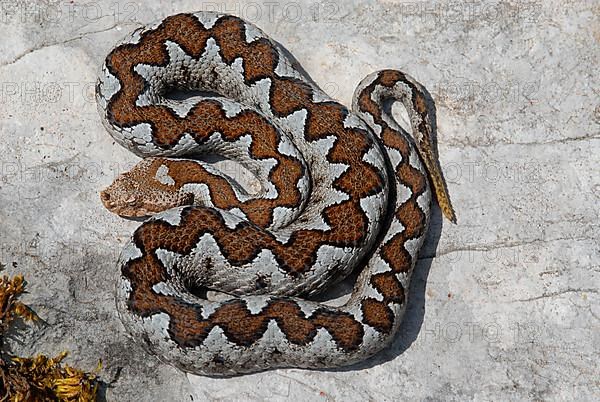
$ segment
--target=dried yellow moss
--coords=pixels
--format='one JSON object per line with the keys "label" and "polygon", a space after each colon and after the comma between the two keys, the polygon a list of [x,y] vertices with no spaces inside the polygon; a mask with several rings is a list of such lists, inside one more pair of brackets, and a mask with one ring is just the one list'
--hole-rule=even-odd
{"label": "dried yellow moss", "polygon": [[[54,358],[41,355],[31,358],[26,358],[7,356],[0,352],[0,402],[9,401],[13,402],[28,401],[63,401],[74,402],[95,401],[98,387],[97,374],[100,368],[100,363],[94,373],[86,373],[80,370],[61,363],[68,353],[64,352]],[[39,317],[28,307],[16,299],[25,291],[24,276],[18,275],[11,279],[4,275],[0,280],[0,345],[2,344],[4,334],[15,319],[19,317],[26,321],[33,321]]]}
{"label": "dried yellow moss", "polygon": [[32,321],[38,319],[34,312],[25,305],[16,299],[24,292],[24,279],[22,275],[18,275],[11,279],[6,276],[0,277],[0,336],[7,331],[10,324],[15,318],[20,317],[26,321]]}

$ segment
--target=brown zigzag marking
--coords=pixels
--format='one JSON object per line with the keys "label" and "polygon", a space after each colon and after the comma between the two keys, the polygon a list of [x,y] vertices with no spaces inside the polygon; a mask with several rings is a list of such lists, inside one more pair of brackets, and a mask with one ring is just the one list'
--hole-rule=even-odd
{"label": "brown zigzag marking", "polygon": [[[262,228],[269,226],[272,222],[274,208],[279,207],[296,208],[300,206],[300,195],[296,186],[283,185],[283,183],[297,182],[302,175],[302,165],[291,161],[285,155],[281,155],[285,163],[290,162],[290,167],[286,167],[282,164],[277,165],[270,175],[271,180],[277,189],[279,195],[273,199],[260,198],[243,201],[238,200],[234,191],[229,182],[224,178],[209,172],[201,165],[193,161],[187,160],[178,160],[163,158],[155,158],[148,170],[148,176],[155,177],[156,173],[161,166],[167,166],[169,173],[175,184],[164,184],[154,179],[150,185],[157,187],[162,191],[178,194],[184,185],[188,184],[199,183],[205,184],[209,189],[212,203],[218,208],[228,210],[239,208],[247,216],[249,221]],[[192,204],[194,200],[190,200],[187,204]]]}
{"label": "brown zigzag marking", "polygon": [[[317,328],[325,328],[340,348],[349,351],[357,349],[362,341],[363,333],[362,327],[350,314],[324,308],[316,311],[307,318],[294,301],[284,298],[274,298],[257,314],[251,314],[242,300],[235,300],[222,305],[206,319],[201,318],[199,307],[185,303],[174,297],[157,294],[152,290],[153,286],[168,279],[164,270],[154,251],[158,247],[179,252],[189,252],[196,242],[189,226],[178,227],[171,231],[159,230],[169,225],[164,222],[155,221],[156,225],[142,230],[152,233],[140,233],[139,229],[134,236],[137,245],[143,251],[143,256],[126,264],[123,268],[123,275],[130,279],[132,287],[131,297],[128,303],[131,310],[135,311],[142,317],[149,317],[162,311],[170,316],[169,331],[172,339],[183,347],[193,347],[202,343],[213,327],[218,326],[222,328],[229,341],[241,346],[247,346],[258,340],[264,333],[270,320],[275,320],[290,342],[304,346],[315,337]],[[189,209],[182,214],[184,220],[196,211]]]}
{"label": "brown zigzag marking", "polygon": [[385,302],[378,301],[372,298],[367,298],[362,301],[362,304],[363,321],[370,326],[383,333],[389,333],[393,327],[394,315],[391,309],[387,306]]}
{"label": "brown zigzag marking", "polygon": [[[180,118],[164,106],[135,107],[135,100],[144,88],[144,80],[132,70],[139,63],[165,65],[169,59],[163,44],[166,39],[177,42],[193,57],[200,55],[209,36],[219,44],[222,57],[227,63],[243,56],[246,79],[251,80],[266,76],[272,80],[272,107],[275,114],[284,114],[304,107],[308,113],[305,136],[311,141],[335,135],[337,140],[327,156],[332,163],[342,163],[350,166],[335,182],[333,186],[351,196],[348,200],[324,209],[323,218],[331,227],[330,231],[306,230],[294,232],[286,245],[278,243],[269,235],[249,226],[227,234],[226,240],[236,238],[236,245],[245,244],[227,255],[234,265],[246,263],[263,248],[271,249],[285,270],[294,276],[309,269],[316,259],[316,251],[323,243],[341,247],[359,245],[364,241],[367,219],[360,206],[360,198],[381,191],[384,185],[382,175],[362,158],[373,143],[363,130],[343,128],[343,122],[348,110],[334,102],[313,104],[311,98],[312,90],[300,81],[279,77],[274,73],[276,53],[269,41],[260,39],[249,44],[245,42],[244,23],[232,17],[220,18],[208,32],[194,18],[185,14],[167,18],[156,30],[145,33],[139,44],[118,46],[107,58],[108,69],[123,83],[123,87],[109,102],[109,114],[118,125],[127,126],[150,121],[154,123],[153,135],[158,145],[169,146],[176,144],[184,133],[193,133],[199,143],[214,131],[224,132],[225,138],[237,138],[257,123],[256,114],[241,114],[230,120],[223,118],[223,112],[217,104],[206,101],[194,107],[185,119]],[[222,231],[215,230],[214,234],[223,246],[227,241],[219,237]],[[271,125],[259,129],[272,130]],[[259,217],[259,224],[267,221]],[[192,41],[189,32],[194,32]],[[255,156],[259,151],[253,150]]]}
{"label": "brown zigzag marking", "polygon": [[[295,302],[286,298],[273,299],[257,314],[251,314],[241,299],[222,304],[207,320],[202,318],[198,308],[173,297],[154,293],[152,286],[168,279],[166,270],[156,255],[157,248],[188,254],[203,234],[211,233],[224,256],[235,266],[251,261],[263,249],[271,249],[281,267],[293,276],[310,268],[315,261],[318,248],[324,243],[339,246],[358,245],[363,241],[368,220],[360,206],[360,198],[382,191],[384,183],[382,175],[362,158],[374,144],[363,130],[343,127],[348,111],[335,102],[313,103],[311,88],[296,79],[278,77],[274,72],[279,56],[269,40],[259,39],[249,44],[245,42],[245,27],[242,21],[233,17],[221,17],[208,31],[192,16],[180,15],[167,18],[158,28],[144,34],[138,44],[121,45],[107,57],[107,67],[121,82],[122,88],[111,100],[108,106],[108,117],[115,125],[123,127],[151,121],[155,142],[164,147],[174,146],[185,132],[193,133],[199,143],[215,130],[215,123],[206,123],[213,115],[221,117],[219,129],[225,137],[236,138],[258,121],[249,114],[237,116],[233,123],[223,118],[221,108],[206,102],[195,107],[186,118],[180,118],[167,108],[160,106],[135,107],[135,101],[145,88],[145,82],[132,68],[138,64],[165,65],[169,61],[163,42],[170,40],[178,43],[192,58],[201,55],[209,37],[214,38],[226,63],[231,63],[238,57],[243,58],[244,78],[248,84],[264,78],[271,79],[270,102],[274,116],[285,116],[302,109],[307,110],[304,138],[311,141],[333,136],[336,142],[326,156],[330,163],[343,163],[349,168],[335,180],[334,187],[350,196],[348,200],[324,209],[323,216],[331,230],[298,230],[283,244],[258,226],[244,223],[233,229],[228,229],[217,212],[206,208],[192,207],[184,209],[180,224],[176,226],[157,220],[145,224],[136,231],[134,240],[143,256],[124,264],[122,274],[131,281],[130,309],[144,318],[163,311],[170,316],[170,335],[181,346],[194,346],[200,344],[214,326],[220,326],[229,340],[239,345],[250,345],[262,336],[270,320],[275,320],[291,342],[302,345],[312,341],[318,328],[326,328],[340,348],[350,351],[358,349],[364,335],[362,325],[349,314],[323,308],[306,318]],[[382,250],[382,255],[394,271],[371,276],[370,283],[383,297],[382,302],[368,297],[362,301],[363,322],[385,334],[393,328],[394,315],[387,303],[404,303],[404,289],[394,274],[410,269],[412,260],[404,246],[406,240],[421,235],[425,225],[425,217],[415,201],[425,188],[426,178],[408,164],[410,147],[404,138],[388,129],[382,120],[380,108],[369,98],[375,85],[392,85],[404,76],[383,71],[378,81],[365,90],[359,100],[361,109],[372,114],[384,129],[383,140],[386,145],[397,149],[402,155],[402,161],[396,170],[398,179],[410,187],[414,194],[395,213],[406,229],[390,241]],[[415,109],[424,112],[424,101],[415,96]],[[265,149],[257,148],[252,151],[256,155],[276,148],[272,142]],[[290,167],[288,171],[296,178],[299,172]],[[222,200],[225,204],[231,201],[226,194]],[[256,217],[257,221],[264,222],[263,217]],[[277,173],[271,178],[277,181]]]}
{"label": "brown zigzag marking", "polygon": [[[197,164],[187,161],[169,161],[161,159],[165,165],[170,166],[169,175],[176,181],[175,186],[177,190],[184,184],[204,181],[213,191],[217,207],[227,209],[238,207],[247,214],[249,219],[258,226],[265,227],[271,223],[273,209],[278,206],[293,208],[299,207],[301,200],[298,188],[288,184],[297,182],[304,175],[304,167],[299,161],[292,157],[282,154],[278,151],[279,141],[279,134],[269,121],[257,113],[250,111],[244,111],[231,118],[226,117],[218,101],[206,100],[200,102],[192,108],[188,119],[180,120],[177,137],[179,138],[185,133],[192,133],[199,144],[215,132],[220,132],[226,141],[234,141],[245,135],[251,135],[253,139],[250,148],[250,155],[255,159],[275,159],[277,164],[270,173],[269,178],[278,191],[278,197],[273,200],[251,200],[247,202],[239,202],[226,180],[208,173]],[[161,121],[154,126],[159,130],[166,130],[168,123]],[[176,190],[165,185],[164,191],[171,191]],[[160,166],[159,162],[155,162],[156,170]],[[175,145],[171,139],[168,145]]]}
{"label": "brown zigzag marking", "polygon": [[406,79],[401,72],[390,70],[381,72],[376,80],[363,90],[359,97],[358,105],[361,110],[371,114],[374,118],[375,123],[382,127],[381,139],[387,147],[398,150],[402,158],[395,171],[397,180],[410,188],[412,196],[396,210],[394,217],[401,222],[405,229],[394,236],[383,245],[380,251],[382,259],[387,262],[392,269],[392,273],[374,275],[370,280],[373,287],[384,296],[384,300],[380,302],[373,299],[367,299],[362,302],[363,315],[366,323],[381,331],[386,332],[391,330],[394,318],[391,309],[386,305],[390,302],[404,303],[404,290],[398,280],[393,273],[398,273],[407,272],[411,269],[413,261],[411,256],[404,246],[407,240],[422,236],[426,226],[426,217],[417,202],[418,197],[425,191],[427,180],[423,174],[411,166],[409,162],[411,149],[406,138],[389,127],[382,117],[382,111],[376,103],[371,98],[373,92],[378,85],[392,87],[399,81],[409,84],[413,91],[414,108],[421,114],[424,123],[426,110],[424,99]]}

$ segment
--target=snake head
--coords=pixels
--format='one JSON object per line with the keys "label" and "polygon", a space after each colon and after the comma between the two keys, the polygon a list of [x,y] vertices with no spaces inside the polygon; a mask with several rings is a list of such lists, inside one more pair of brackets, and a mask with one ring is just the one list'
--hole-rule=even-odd
{"label": "snake head", "polygon": [[112,184],[100,193],[100,197],[103,204],[108,210],[118,215],[129,218],[147,217],[168,209],[184,205],[191,205],[194,200],[193,194],[183,192],[168,173],[167,162],[164,158],[146,158],[137,164],[129,171],[118,176]]}

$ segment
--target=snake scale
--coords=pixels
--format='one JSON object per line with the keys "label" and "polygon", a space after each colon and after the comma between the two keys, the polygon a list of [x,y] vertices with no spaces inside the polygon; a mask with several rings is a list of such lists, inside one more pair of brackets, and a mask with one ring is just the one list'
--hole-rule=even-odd
{"label": "snake scale", "polygon": [[[423,87],[408,75],[396,70],[382,70],[366,77],[355,91],[352,112],[322,92],[285,49],[252,24],[234,16],[207,12],[178,14],[132,32],[106,56],[96,88],[96,99],[104,125],[119,144],[143,158],[132,170],[119,176],[100,196],[107,209],[125,217],[149,217],[135,232],[119,258],[120,279],[116,295],[118,314],[131,335],[166,362],[192,373],[215,376],[241,374],[280,367],[325,368],[345,366],[367,359],[390,343],[398,329],[406,306],[409,280],[430,219],[431,182],[444,215],[455,221],[433,144],[434,117]],[[348,302],[338,307],[308,300],[358,267],[362,269]],[[206,154],[237,161],[262,184],[252,192],[205,160]],[[399,100],[409,113],[412,137],[393,120],[390,104]],[[177,98],[178,91],[190,95]]]}

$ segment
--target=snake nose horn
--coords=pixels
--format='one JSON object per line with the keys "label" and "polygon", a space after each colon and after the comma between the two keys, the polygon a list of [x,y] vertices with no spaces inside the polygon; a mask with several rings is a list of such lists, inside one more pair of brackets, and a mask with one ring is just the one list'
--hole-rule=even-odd
{"label": "snake nose horn", "polygon": [[107,209],[115,208],[116,204],[115,202],[111,200],[111,196],[109,192],[105,190],[100,192],[100,197],[102,202]]}

